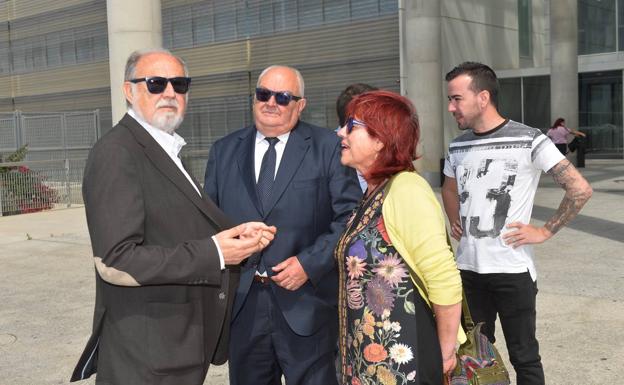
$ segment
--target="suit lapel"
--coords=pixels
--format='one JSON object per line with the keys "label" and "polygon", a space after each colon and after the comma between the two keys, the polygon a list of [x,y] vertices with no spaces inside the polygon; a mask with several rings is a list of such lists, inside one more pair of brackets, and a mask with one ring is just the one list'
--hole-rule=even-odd
{"label": "suit lapel", "polygon": [[202,198],[193,187],[189,181],[162,148],[143,127],[131,117],[127,113],[119,123],[128,128],[138,142],[144,147],[145,154],[158,170],[164,175],[196,206],[220,229],[226,228],[230,226],[230,222],[222,212],[214,203],[209,200]]}
{"label": "suit lapel", "polygon": [[237,163],[242,178],[242,182],[254,205],[260,214],[262,214],[262,208],[256,192],[255,167],[254,155],[255,147],[255,129],[252,127],[243,132],[239,138],[241,144],[238,146]]}
{"label": "suit lapel", "polygon": [[291,132],[279,165],[274,184],[271,191],[271,195],[268,206],[264,214],[264,218],[266,218],[286,189],[290,183],[296,172],[299,168],[310,146],[310,136],[308,128],[300,122]]}

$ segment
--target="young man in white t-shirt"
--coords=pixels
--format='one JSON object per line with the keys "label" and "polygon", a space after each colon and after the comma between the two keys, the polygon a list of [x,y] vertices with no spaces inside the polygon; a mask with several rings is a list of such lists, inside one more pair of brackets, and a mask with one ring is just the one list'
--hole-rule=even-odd
{"label": "young man in white t-shirt", "polygon": [[[517,375],[517,385],[544,384],[544,375],[535,334],[536,271],[533,261],[531,244],[544,242],[577,215],[592,193],[591,187],[578,171],[558,150],[550,140],[537,129],[503,118],[497,111],[498,83],[494,71],[486,65],[472,62],[464,62],[445,75],[448,86],[448,109],[456,120],[460,129],[466,131],[450,144],[444,168],[445,179],[442,189],[442,198],[451,226],[451,235],[458,240],[457,261],[471,313],[475,322],[485,322],[484,333],[494,342],[494,324],[497,314],[500,319],[511,361]],[[535,194],[542,171],[549,173],[565,191],[565,195],[555,215],[541,228],[529,224]]]}

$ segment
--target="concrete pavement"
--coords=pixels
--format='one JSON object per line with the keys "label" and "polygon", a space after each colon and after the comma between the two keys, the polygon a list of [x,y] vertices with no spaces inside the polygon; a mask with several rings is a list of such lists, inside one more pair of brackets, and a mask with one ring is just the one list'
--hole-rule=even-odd
{"label": "concrete pavement", "polygon": [[[581,170],[592,184],[595,194],[577,219],[548,242],[535,247],[538,272],[538,334],[548,385],[599,385],[619,382],[624,368],[624,161],[588,160],[586,168]],[[67,384],[74,365],[81,353],[90,332],[94,298],[94,271],[83,207],[79,207],[39,213],[0,218],[0,385]],[[542,225],[558,207],[563,191],[544,174],[537,196],[533,215],[535,224]],[[227,366],[211,367],[205,384],[227,384]],[[506,355],[499,327],[497,347]],[[89,379],[79,384],[94,384],[94,379]]]}

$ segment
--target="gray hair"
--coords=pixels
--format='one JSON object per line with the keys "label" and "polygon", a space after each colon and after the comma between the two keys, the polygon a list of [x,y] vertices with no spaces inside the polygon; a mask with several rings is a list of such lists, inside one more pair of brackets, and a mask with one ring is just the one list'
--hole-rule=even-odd
{"label": "gray hair", "polygon": [[[136,70],[137,65],[141,58],[148,55],[157,53],[169,55],[176,59],[182,66],[184,71],[185,76],[188,77],[189,73],[187,64],[182,58],[174,54],[170,51],[164,48],[149,48],[145,49],[136,50],[131,53],[127,60],[125,68],[124,77],[124,81],[128,81],[135,78]],[[126,98],[126,106],[131,108],[131,105]],[[188,93],[184,96],[188,99]]]}
{"label": "gray hair", "polygon": [[305,87],[304,80],[300,72],[295,68],[289,66],[281,65],[271,65],[262,71],[258,78],[256,87],[259,87],[261,79],[270,71],[274,69],[281,68],[290,70],[294,72],[296,76],[299,88],[300,94],[296,96],[304,97],[304,89]]}
{"label": "gray hair", "polygon": [[130,54],[126,63],[124,77],[124,81],[129,81],[135,77],[136,67],[140,59],[147,55],[159,53],[169,55],[175,58],[183,67],[185,76],[189,77],[188,76],[188,67],[185,61],[180,57],[174,54],[170,51],[164,48],[149,48],[145,49],[137,50]]}

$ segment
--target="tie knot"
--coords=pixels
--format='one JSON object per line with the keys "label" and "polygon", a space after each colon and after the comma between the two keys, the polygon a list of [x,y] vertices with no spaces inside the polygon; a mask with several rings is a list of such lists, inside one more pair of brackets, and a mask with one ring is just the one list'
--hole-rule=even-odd
{"label": "tie knot", "polygon": [[265,139],[269,144],[270,147],[274,147],[279,140],[279,138],[275,137],[265,137]]}

